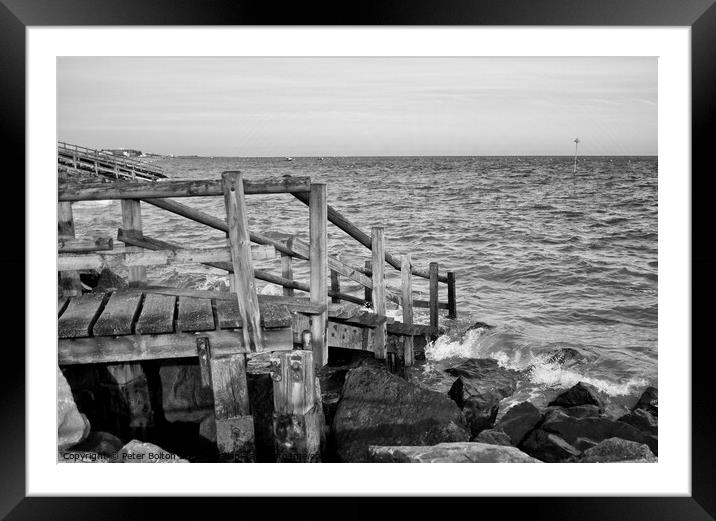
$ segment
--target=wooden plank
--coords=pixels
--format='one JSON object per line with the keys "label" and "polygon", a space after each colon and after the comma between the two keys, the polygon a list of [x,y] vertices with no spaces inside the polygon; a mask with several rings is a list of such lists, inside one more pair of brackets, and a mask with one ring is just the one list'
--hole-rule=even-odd
{"label": "wooden plank", "polygon": [[203,387],[211,387],[211,378],[210,355],[210,343],[208,337],[197,337],[196,340],[198,361],[199,361],[201,383]]}
{"label": "wooden plank", "polygon": [[430,324],[433,327],[437,328],[439,320],[438,309],[438,301],[439,297],[438,292],[438,262],[431,262],[429,265],[429,302]]}
{"label": "wooden plank", "polygon": [[201,299],[186,297],[179,297],[178,302],[177,332],[186,332],[207,331],[215,329],[212,307],[210,299]]}
{"label": "wooden plank", "polygon": [[[58,340],[58,360],[60,365],[125,362],[197,357],[196,337],[205,336],[210,340],[212,353],[218,356],[249,352],[237,332],[229,330],[219,330],[196,333],[180,333],[149,335],[137,334],[109,337],[62,338]],[[273,352],[293,349],[293,335],[290,328],[265,330],[265,350]]]}
{"label": "wooden plank", "polygon": [[[280,304],[260,303],[261,320],[261,324],[264,329],[290,327],[291,323],[291,315],[288,310],[287,306]],[[228,300],[216,300],[218,327],[222,329],[242,328],[242,323],[240,317],[237,302]]]}
{"label": "wooden plank", "polygon": [[[121,199],[126,200],[153,198],[223,196],[222,180],[165,180],[155,183],[140,183],[129,181],[119,181],[112,183],[91,183],[72,181],[66,181],[58,184],[58,201],[107,200]],[[283,177],[278,178],[259,180],[244,180],[242,190],[246,195],[255,194],[265,194],[307,192],[310,190],[310,177]]]}
{"label": "wooden plank", "polygon": [[[282,278],[289,280],[293,280],[293,272],[292,257],[282,252],[281,257],[281,262]],[[289,287],[283,286],[283,296],[294,296],[294,289]]]}
{"label": "wooden plank", "polygon": [[[72,207],[72,203],[68,202],[59,202],[57,206],[58,239],[73,239],[75,236],[75,232]],[[82,287],[78,271],[69,271],[71,272],[60,273],[59,279],[60,291],[65,296],[76,296],[82,294]]]}
{"label": "wooden plank", "polygon": [[[380,316],[385,316],[386,312],[384,265],[384,227],[374,226],[371,231],[372,235],[372,251],[373,309],[376,314]],[[386,359],[386,349],[387,335],[385,325],[375,326],[375,348],[374,352],[377,359]]]}
{"label": "wooden plank", "polygon": [[116,291],[110,297],[102,313],[97,320],[92,331],[94,336],[124,335],[132,333],[132,329],[133,323],[139,310],[140,303],[142,299],[142,294],[135,291]]}
{"label": "wooden plank", "polygon": [[240,328],[242,324],[241,318],[239,312],[238,300],[234,299],[232,300],[216,300],[216,305],[218,328],[223,329],[231,329]]}
{"label": "wooden plank", "polygon": [[[127,231],[141,236],[142,230],[141,203],[137,200],[121,200],[122,218],[122,226]],[[128,264],[129,268],[129,287],[140,287],[146,285],[146,268],[143,266]],[[126,247],[127,252],[141,251],[141,249],[134,247]]]}
{"label": "wooden plank", "polygon": [[[412,286],[411,257],[410,253],[403,255],[401,267],[401,278],[402,298],[403,304],[402,309],[403,323],[409,325],[413,324],[413,309]],[[404,341],[403,346],[404,350],[403,355],[405,366],[412,366],[414,362],[414,344],[412,336],[408,336]]]}
{"label": "wooden plank", "polygon": [[155,334],[170,333],[174,331],[174,318],[176,303],[176,297],[174,296],[146,293],[144,299],[142,310],[136,325],[136,332],[142,334]]}
{"label": "wooden plank", "polygon": [[58,296],[58,305],[57,309],[58,313],[58,318],[60,317],[65,310],[69,300],[69,297],[64,296],[60,296],[59,298]]}
{"label": "wooden plank", "polygon": [[428,325],[412,324],[404,324],[400,322],[387,323],[387,332],[392,335],[411,336],[434,336],[438,334],[438,329]]}
{"label": "wooden plank", "polygon": [[[327,342],[330,347],[336,347],[348,349],[373,351],[373,331],[369,329],[347,324],[340,323],[329,321],[327,332]],[[369,338],[367,344],[364,345],[363,337],[364,331],[368,331]]]}
{"label": "wooden plank", "polygon": [[313,354],[311,351],[295,350],[288,352],[284,352],[271,357],[271,372],[274,383],[274,409],[275,413],[292,414],[305,414],[315,405],[314,380],[314,364],[312,358]]}
{"label": "wooden plank", "polygon": [[447,318],[452,319],[456,319],[457,317],[456,299],[455,276],[454,272],[447,272],[447,276],[448,282],[447,281],[448,295],[448,311]]}
{"label": "wooden plank", "polygon": [[223,172],[222,177],[222,183],[227,219],[231,256],[234,274],[232,279],[236,293],[242,325],[242,332],[245,343],[252,346],[252,350],[259,351],[263,349],[262,330],[260,323],[260,311],[255,287],[253,266],[251,260],[250,241],[244,195],[244,183],[242,174],[238,172]]}
{"label": "wooden plank", "polygon": [[113,239],[110,237],[86,237],[80,238],[58,237],[58,253],[76,253],[96,251],[112,250],[113,246]]}
{"label": "wooden plank", "polygon": [[333,291],[334,295],[330,300],[334,303],[339,303],[341,298],[334,296],[340,292],[340,288],[339,273],[331,268],[330,272],[331,282],[331,290]]}
{"label": "wooden plank", "polygon": [[[312,303],[319,305],[327,305],[327,280],[328,272],[327,249],[327,186],[322,183],[311,184],[309,205],[310,271],[310,299]],[[318,368],[326,365],[328,361],[328,349],[325,341],[326,329],[328,319],[327,312],[314,316],[311,322],[311,345],[313,353],[312,361]]]}
{"label": "wooden plank", "polygon": [[58,338],[69,338],[86,337],[90,335],[92,325],[101,311],[101,307],[105,295],[101,293],[88,293],[83,295],[72,297],[65,311],[58,320]]}
{"label": "wooden plank", "polygon": [[[367,303],[372,303],[372,278],[370,288],[366,285],[364,289],[364,298]],[[370,260],[366,260],[364,264],[366,271],[368,271],[372,274],[372,263]]]}

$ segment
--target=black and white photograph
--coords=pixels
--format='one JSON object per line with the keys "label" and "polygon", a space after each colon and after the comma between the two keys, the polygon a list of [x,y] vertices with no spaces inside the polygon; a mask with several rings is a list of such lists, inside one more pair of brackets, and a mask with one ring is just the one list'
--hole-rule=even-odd
{"label": "black and white photograph", "polygon": [[625,463],[658,464],[659,59],[655,56],[436,56],[430,57],[58,56],[56,64],[57,286],[57,463]]}

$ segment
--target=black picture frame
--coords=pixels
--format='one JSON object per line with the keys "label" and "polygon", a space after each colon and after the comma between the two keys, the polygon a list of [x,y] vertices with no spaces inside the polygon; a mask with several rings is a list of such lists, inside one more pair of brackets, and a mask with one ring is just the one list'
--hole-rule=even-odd
{"label": "black picture frame", "polygon": [[[0,258],[4,286],[14,302],[5,318],[14,325],[25,321],[24,284],[27,277],[24,248],[25,230],[19,226],[17,215],[24,214],[25,186],[25,30],[27,26],[98,25],[432,25],[690,26],[691,30],[692,112],[692,280],[698,280],[692,291],[692,497],[592,498],[510,498],[450,499],[450,508],[482,515],[493,509],[506,519],[518,512],[532,519],[630,519],[716,519],[716,445],[712,439],[716,433],[716,411],[711,382],[709,320],[716,309],[713,293],[716,256],[709,251],[710,198],[713,174],[710,165],[716,103],[716,7],[713,0],[504,0],[488,2],[463,1],[369,1],[352,4],[295,3],[281,9],[267,2],[153,0],[0,0],[0,106],[6,191],[19,206],[6,220],[4,243],[9,246]],[[184,499],[78,498],[25,498],[25,373],[24,334],[20,328],[14,340],[6,338],[0,382],[0,515],[10,519],[137,519],[159,506],[163,517],[207,511],[192,509]],[[331,499],[314,506],[315,499],[305,498],[287,504],[273,499],[260,503],[274,514],[285,508],[287,512],[299,501],[304,512],[340,513],[341,517],[364,518],[384,509],[383,500]],[[401,517],[425,511],[424,500],[416,498],[403,502]],[[255,499],[234,499],[224,502],[229,511],[254,505]],[[682,349],[687,357],[690,346],[667,346]]]}

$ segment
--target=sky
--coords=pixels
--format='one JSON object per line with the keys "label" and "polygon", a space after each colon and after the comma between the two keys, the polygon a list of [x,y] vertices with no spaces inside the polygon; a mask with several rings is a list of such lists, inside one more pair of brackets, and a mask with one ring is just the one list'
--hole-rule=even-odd
{"label": "sky", "polygon": [[573,155],[575,138],[580,137],[579,155],[657,155],[657,59],[653,57],[524,57],[389,58],[133,57],[62,57],[57,59],[57,140],[94,148],[135,148],[151,153],[184,155],[243,156],[542,155]]}

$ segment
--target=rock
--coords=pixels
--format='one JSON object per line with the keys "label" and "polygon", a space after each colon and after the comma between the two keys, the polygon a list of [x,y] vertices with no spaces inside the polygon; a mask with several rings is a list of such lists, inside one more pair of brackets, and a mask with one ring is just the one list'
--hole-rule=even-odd
{"label": "rock", "polygon": [[69,451],[80,452],[95,453],[104,457],[111,459],[121,450],[124,444],[119,438],[110,433],[99,431],[91,431],[86,439],[70,448]]}
{"label": "rock", "polygon": [[200,422],[199,427],[199,436],[208,442],[212,443],[216,443],[216,427],[215,416],[213,412],[212,412]]}
{"label": "rock", "polygon": [[641,443],[647,443],[656,453],[656,446],[653,440],[649,440],[647,436],[633,426],[626,423],[603,417],[572,418],[564,413],[559,414],[555,410],[543,423],[540,428],[544,430],[558,435],[570,444],[575,444],[578,438],[585,438],[597,442],[613,437],[620,438]]}
{"label": "rock", "polygon": [[90,424],[86,416],[79,412],[75,403],[72,391],[58,365],[57,372],[57,411],[58,433],[58,449],[63,450],[75,445],[85,439],[88,435],[90,431]]}
{"label": "rock", "polygon": [[200,369],[197,360],[187,361],[172,360],[163,362],[159,369],[159,376],[161,381],[162,405],[165,418],[170,422],[199,422],[213,410],[213,396],[210,386],[202,386]]}
{"label": "rock", "polygon": [[552,406],[559,406],[567,408],[576,406],[587,405],[595,405],[603,410],[604,406],[598,395],[597,390],[592,386],[583,382],[579,382],[571,388],[561,394],[554,400],[547,405]]}
{"label": "rock", "polygon": [[373,462],[390,463],[538,463],[540,462],[514,447],[476,442],[464,442],[460,443],[442,443],[432,446],[369,446],[369,460]]}
{"label": "rock", "polygon": [[151,443],[144,443],[138,440],[133,440],[128,443],[118,452],[117,463],[188,463],[188,461],[159,447]]}
{"label": "rock", "polygon": [[476,329],[486,329],[490,330],[495,328],[495,326],[489,325],[483,322],[479,321],[478,321],[474,323],[469,327],[468,327],[466,331],[468,331]]}
{"label": "rock", "polygon": [[462,412],[452,400],[440,393],[424,389],[388,372],[382,364],[370,361],[348,372],[333,423],[333,437],[338,458],[344,462],[363,462],[368,460],[368,445],[432,445],[442,442],[467,441],[469,437]]}
{"label": "rock", "polygon": [[104,267],[100,273],[95,286],[92,290],[94,292],[105,292],[111,290],[123,289],[128,287],[128,282],[124,279],[109,269]]}
{"label": "rock", "polygon": [[581,406],[567,407],[551,406],[544,409],[543,412],[545,418],[547,419],[564,415],[576,419],[588,417],[600,417],[604,416],[598,406],[594,405],[579,405]]}
{"label": "rock", "polygon": [[637,442],[616,438],[605,439],[593,447],[586,450],[581,461],[587,463],[615,462],[622,461],[630,461],[634,460],[654,462],[656,458],[648,446]]}
{"label": "rock", "polygon": [[487,429],[480,432],[472,441],[474,441],[493,445],[512,446],[511,437],[504,432],[496,429]]}
{"label": "rock", "polygon": [[562,348],[554,350],[550,353],[546,360],[547,362],[552,363],[563,364],[570,361],[579,360],[583,358],[581,354],[576,349],[570,348]]}
{"label": "rock", "polygon": [[544,431],[540,429],[534,429],[526,438],[520,446],[521,449],[528,454],[544,462],[562,462],[581,455],[580,451],[558,435]]}
{"label": "rock", "polygon": [[645,433],[654,435],[658,435],[658,418],[655,418],[648,410],[642,409],[636,409],[619,418],[618,421],[624,422],[633,426]]}
{"label": "rock", "polygon": [[493,426],[499,409],[499,403],[502,399],[512,395],[515,391],[519,372],[498,366],[497,360],[487,359],[470,359],[454,367],[447,369],[447,373],[458,378],[453,384],[448,394],[464,411],[472,436],[476,436],[482,430],[487,429]]}
{"label": "rock", "polygon": [[632,410],[633,411],[640,409],[645,410],[652,414],[654,416],[658,417],[658,389],[650,386],[643,393],[635,405]]}
{"label": "rock", "polygon": [[529,402],[523,402],[514,406],[508,410],[496,426],[503,431],[509,436],[512,445],[518,446],[530,431],[531,432],[544,417],[535,406]]}
{"label": "rock", "polygon": [[597,442],[594,441],[587,438],[580,437],[575,440],[573,445],[575,448],[583,452],[588,449],[597,445]]}

